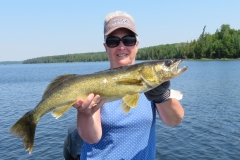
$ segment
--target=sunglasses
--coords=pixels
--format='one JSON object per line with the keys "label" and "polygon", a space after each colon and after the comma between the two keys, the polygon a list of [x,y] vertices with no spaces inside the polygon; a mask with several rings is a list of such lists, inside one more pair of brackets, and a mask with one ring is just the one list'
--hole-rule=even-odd
{"label": "sunglasses", "polygon": [[121,40],[122,42],[125,46],[134,46],[136,44],[137,40],[136,36],[134,35],[127,35],[121,38],[115,36],[111,36],[107,37],[105,41],[106,45],[110,48],[114,48],[118,46],[120,43]]}

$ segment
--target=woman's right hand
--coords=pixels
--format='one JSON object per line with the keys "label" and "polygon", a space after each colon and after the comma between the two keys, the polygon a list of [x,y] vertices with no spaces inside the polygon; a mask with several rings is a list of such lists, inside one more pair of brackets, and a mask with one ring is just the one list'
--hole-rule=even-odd
{"label": "woman's right hand", "polygon": [[100,98],[100,96],[99,95],[95,95],[93,93],[89,94],[84,100],[80,100],[82,99],[76,101],[76,103],[72,106],[75,108],[80,112],[84,114],[91,115],[93,115],[96,111],[102,107],[105,102],[105,100]]}
{"label": "woman's right hand", "polygon": [[102,135],[102,129],[101,122],[100,109],[103,105],[105,102],[105,100],[100,98],[100,96],[99,95],[95,95],[92,93],[91,93],[83,100],[77,100],[73,107],[77,109],[78,112],[77,117],[77,126],[78,132],[82,139],[87,142],[91,144],[96,143],[101,139]]}

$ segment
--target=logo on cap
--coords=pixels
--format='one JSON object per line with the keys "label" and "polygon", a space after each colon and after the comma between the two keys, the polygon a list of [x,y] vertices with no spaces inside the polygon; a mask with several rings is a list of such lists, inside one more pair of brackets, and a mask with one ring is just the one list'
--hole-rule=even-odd
{"label": "logo on cap", "polygon": [[112,25],[122,24],[131,25],[130,21],[127,19],[117,19],[112,21]]}

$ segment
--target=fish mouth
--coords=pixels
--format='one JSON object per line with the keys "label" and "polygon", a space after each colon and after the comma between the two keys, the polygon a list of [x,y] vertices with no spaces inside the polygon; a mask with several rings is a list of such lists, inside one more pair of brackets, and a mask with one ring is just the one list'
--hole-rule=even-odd
{"label": "fish mouth", "polygon": [[173,59],[173,66],[174,66],[172,70],[173,70],[173,73],[176,73],[176,77],[177,76],[181,74],[186,71],[188,67],[186,66],[182,66],[184,67],[180,68],[180,64],[184,61],[180,59],[179,61],[179,59],[175,59],[174,61]]}
{"label": "fish mouth", "polygon": [[155,67],[155,71],[158,76],[161,82],[163,79],[163,81],[167,81],[176,77],[180,75],[186,71],[188,67],[186,66],[185,66],[181,68],[180,69],[180,65],[183,60],[181,59],[169,59],[165,60],[159,62],[160,65],[156,65]]}

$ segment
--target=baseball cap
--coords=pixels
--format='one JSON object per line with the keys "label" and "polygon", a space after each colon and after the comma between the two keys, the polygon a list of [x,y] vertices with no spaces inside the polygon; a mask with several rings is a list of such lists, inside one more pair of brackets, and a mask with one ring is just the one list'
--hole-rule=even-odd
{"label": "baseball cap", "polygon": [[106,25],[104,27],[104,35],[107,36],[114,31],[120,28],[125,28],[131,31],[136,35],[137,35],[136,29],[135,27],[135,23],[129,18],[125,16],[117,16],[112,18],[106,23]]}

